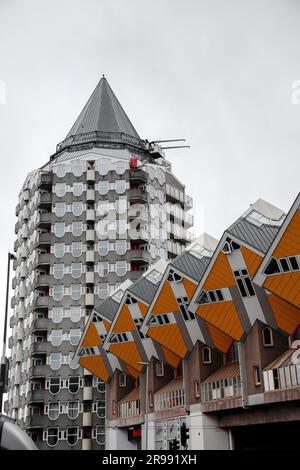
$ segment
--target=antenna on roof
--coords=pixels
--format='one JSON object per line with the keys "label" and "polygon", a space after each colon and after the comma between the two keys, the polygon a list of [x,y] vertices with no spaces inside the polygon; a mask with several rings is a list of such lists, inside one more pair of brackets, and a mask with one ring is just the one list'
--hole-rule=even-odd
{"label": "antenna on roof", "polygon": [[146,150],[148,150],[152,158],[156,159],[160,158],[164,158],[163,151],[163,150],[167,149],[184,148],[189,148],[191,147],[187,145],[173,146],[162,147],[158,144],[172,142],[184,142],[187,140],[183,139],[169,139],[167,140],[157,140],[149,142],[148,140],[145,140],[145,144]]}

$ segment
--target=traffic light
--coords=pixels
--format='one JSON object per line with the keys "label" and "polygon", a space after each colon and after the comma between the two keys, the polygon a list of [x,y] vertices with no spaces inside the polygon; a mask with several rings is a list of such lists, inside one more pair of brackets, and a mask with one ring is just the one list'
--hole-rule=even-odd
{"label": "traffic light", "polygon": [[176,439],[175,439],[169,443],[169,449],[172,450],[179,450],[180,446],[179,441]]}
{"label": "traffic light", "polygon": [[189,428],[187,428],[185,423],[183,422],[180,429],[181,445],[182,447],[186,449],[187,447],[187,442],[189,438]]}

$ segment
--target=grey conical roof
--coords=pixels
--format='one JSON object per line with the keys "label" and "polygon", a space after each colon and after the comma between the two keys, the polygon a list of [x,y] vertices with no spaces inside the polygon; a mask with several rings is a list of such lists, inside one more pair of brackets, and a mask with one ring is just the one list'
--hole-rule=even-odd
{"label": "grey conical roof", "polygon": [[139,139],[139,136],[104,76],[103,76],[72,127],[67,136],[66,139],[72,136],[78,135],[90,132],[97,132],[101,131],[123,133]]}

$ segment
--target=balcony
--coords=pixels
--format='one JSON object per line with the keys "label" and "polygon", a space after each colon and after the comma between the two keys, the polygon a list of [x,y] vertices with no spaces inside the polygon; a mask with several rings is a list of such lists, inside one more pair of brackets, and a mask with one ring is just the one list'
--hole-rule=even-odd
{"label": "balcony", "polygon": [[47,416],[40,414],[35,414],[30,416],[26,419],[26,427],[33,427],[31,428],[38,427],[43,427],[45,426],[45,422],[48,423]]}
{"label": "balcony", "polygon": [[174,379],[154,395],[154,411],[162,411],[171,409],[176,408],[181,408],[185,406],[185,393],[183,387],[183,383],[182,379]]}
{"label": "balcony", "polygon": [[87,230],[86,233],[86,241],[89,242],[94,242],[95,240],[95,231],[93,230]]}
{"label": "balcony", "polygon": [[50,253],[40,253],[37,258],[36,265],[36,266],[41,265],[49,265],[50,263]]}
{"label": "balcony", "polygon": [[51,225],[52,217],[52,213],[50,212],[42,212],[44,213],[40,213],[37,220],[37,226],[49,226]]}
{"label": "balcony", "polygon": [[45,373],[47,369],[46,362],[45,364],[38,366],[32,366],[30,367],[28,372],[29,378],[45,378]]}
{"label": "balcony", "polygon": [[141,188],[136,188],[138,189],[130,189],[129,192],[129,196],[130,204],[145,203],[147,203],[148,199],[148,196],[147,191]]}
{"label": "balcony", "polygon": [[37,318],[33,323],[33,331],[38,330],[47,330],[49,324],[49,320],[46,318]]}
{"label": "balcony", "polygon": [[16,207],[15,214],[17,217],[20,211],[21,204],[19,202]]}
{"label": "balcony", "polygon": [[42,232],[44,233],[39,233],[37,238],[36,245],[36,246],[43,245],[47,244],[48,246],[51,242],[51,234],[47,232],[46,233]]}
{"label": "balcony", "polygon": [[136,168],[135,169],[131,169],[129,173],[129,177],[130,181],[136,183],[136,184],[143,183],[147,183],[148,179],[148,174],[144,171],[140,169]]}
{"label": "balcony", "polygon": [[139,388],[136,388],[130,392],[127,396],[118,403],[118,418],[125,419],[139,416],[141,413],[140,398],[139,394],[140,394]]}
{"label": "balcony", "polygon": [[296,354],[297,349],[290,349],[266,367],[263,372],[264,387],[266,392],[285,391],[295,389],[300,387],[300,364],[296,363],[293,359],[294,354]]}
{"label": "balcony", "polygon": [[92,190],[90,189],[86,191],[86,198],[87,202],[91,202],[95,200],[95,190]]}
{"label": "balcony", "polygon": [[152,259],[151,255],[148,251],[142,250],[131,250],[127,251],[127,253],[130,257],[130,261],[134,261],[136,263],[140,262],[141,263],[150,263]]}
{"label": "balcony", "polygon": [[92,389],[93,391],[92,387],[84,387],[83,390],[83,400],[86,401],[91,401],[92,399],[92,394],[93,396]]}
{"label": "balcony", "polygon": [[94,302],[95,302],[94,298],[94,294],[86,294],[85,297],[85,305],[88,306],[94,306]]}
{"label": "balcony", "polygon": [[202,403],[217,401],[220,401],[233,398],[238,398],[242,396],[240,373],[239,364],[233,364],[222,368],[207,378],[201,385],[201,391]]}
{"label": "balcony", "polygon": [[95,252],[91,250],[86,252],[86,262],[89,263],[94,263],[95,259]]}
{"label": "balcony", "polygon": [[27,396],[27,400],[30,404],[30,402],[35,402],[44,401],[45,399],[45,390],[33,390],[29,392]]}
{"label": "balcony", "polygon": [[82,415],[82,425],[83,427],[88,426],[92,426],[92,413],[90,412],[84,412]]}
{"label": "balcony", "polygon": [[95,210],[93,209],[88,209],[86,212],[86,220],[89,222],[94,222],[95,220]]}
{"label": "balcony", "polygon": [[20,400],[19,396],[14,396],[12,400],[12,407],[15,408],[19,408],[20,404]]}
{"label": "balcony", "polygon": [[49,285],[50,279],[50,275],[46,274],[44,275],[39,275],[35,277],[34,282],[34,286],[36,287],[40,287],[44,286],[48,287]]}
{"label": "balcony", "polygon": [[49,306],[49,297],[47,296],[40,296],[36,298],[34,302],[34,308],[48,308]]}
{"label": "balcony", "polygon": [[42,353],[46,354],[47,344],[48,344],[47,341],[43,341],[45,342],[34,342],[30,347],[30,354],[37,353]]}
{"label": "balcony", "polygon": [[49,173],[40,173],[38,181],[37,186],[43,188],[51,188],[52,186],[52,175]]}
{"label": "balcony", "polygon": [[10,328],[14,328],[13,327],[16,323],[16,319],[15,315],[13,315],[10,317],[9,324]]}
{"label": "balcony", "polygon": [[51,205],[51,193],[46,192],[44,193],[40,193],[37,200],[37,206],[40,207],[46,207],[50,205]]}
{"label": "balcony", "polygon": [[22,362],[23,358],[23,350],[19,349],[17,349],[16,352],[16,362]]}
{"label": "balcony", "polygon": [[94,182],[95,180],[95,170],[87,170],[86,174],[87,182]]}
{"label": "balcony", "polygon": [[82,450],[92,450],[92,440],[88,438],[83,438],[82,441]]}
{"label": "balcony", "polygon": [[28,273],[27,266],[24,264],[23,264],[20,269],[20,276],[21,278],[25,278],[26,277]]}
{"label": "balcony", "polygon": [[95,273],[93,272],[87,272],[86,274],[86,278],[85,280],[86,284],[94,284],[95,280]]}

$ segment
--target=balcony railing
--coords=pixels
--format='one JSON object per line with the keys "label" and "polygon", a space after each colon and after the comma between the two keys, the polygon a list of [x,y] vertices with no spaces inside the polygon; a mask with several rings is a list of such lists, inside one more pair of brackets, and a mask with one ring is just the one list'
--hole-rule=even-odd
{"label": "balcony railing", "polygon": [[264,387],[266,392],[278,390],[284,390],[294,388],[300,386],[300,364],[292,364],[292,357],[295,350],[290,350],[282,356],[277,360],[277,364],[272,364],[271,367],[267,367],[263,372]]}
{"label": "balcony railing", "polygon": [[175,380],[171,382],[160,391],[155,394],[154,399],[154,407],[155,411],[160,411],[168,409],[179,408],[185,406],[185,392],[183,388],[182,380]]}
{"label": "balcony railing", "polygon": [[118,418],[130,418],[135,417],[140,415],[141,411],[140,399],[140,395],[139,388],[135,388],[125,397],[119,402],[118,407]]}
{"label": "balcony railing", "polygon": [[211,376],[207,378],[201,386],[201,395],[202,403],[217,400],[221,400],[225,399],[241,397],[242,393],[241,384],[241,380],[239,372],[239,366],[240,365],[236,364],[231,366],[227,366],[221,369]]}

